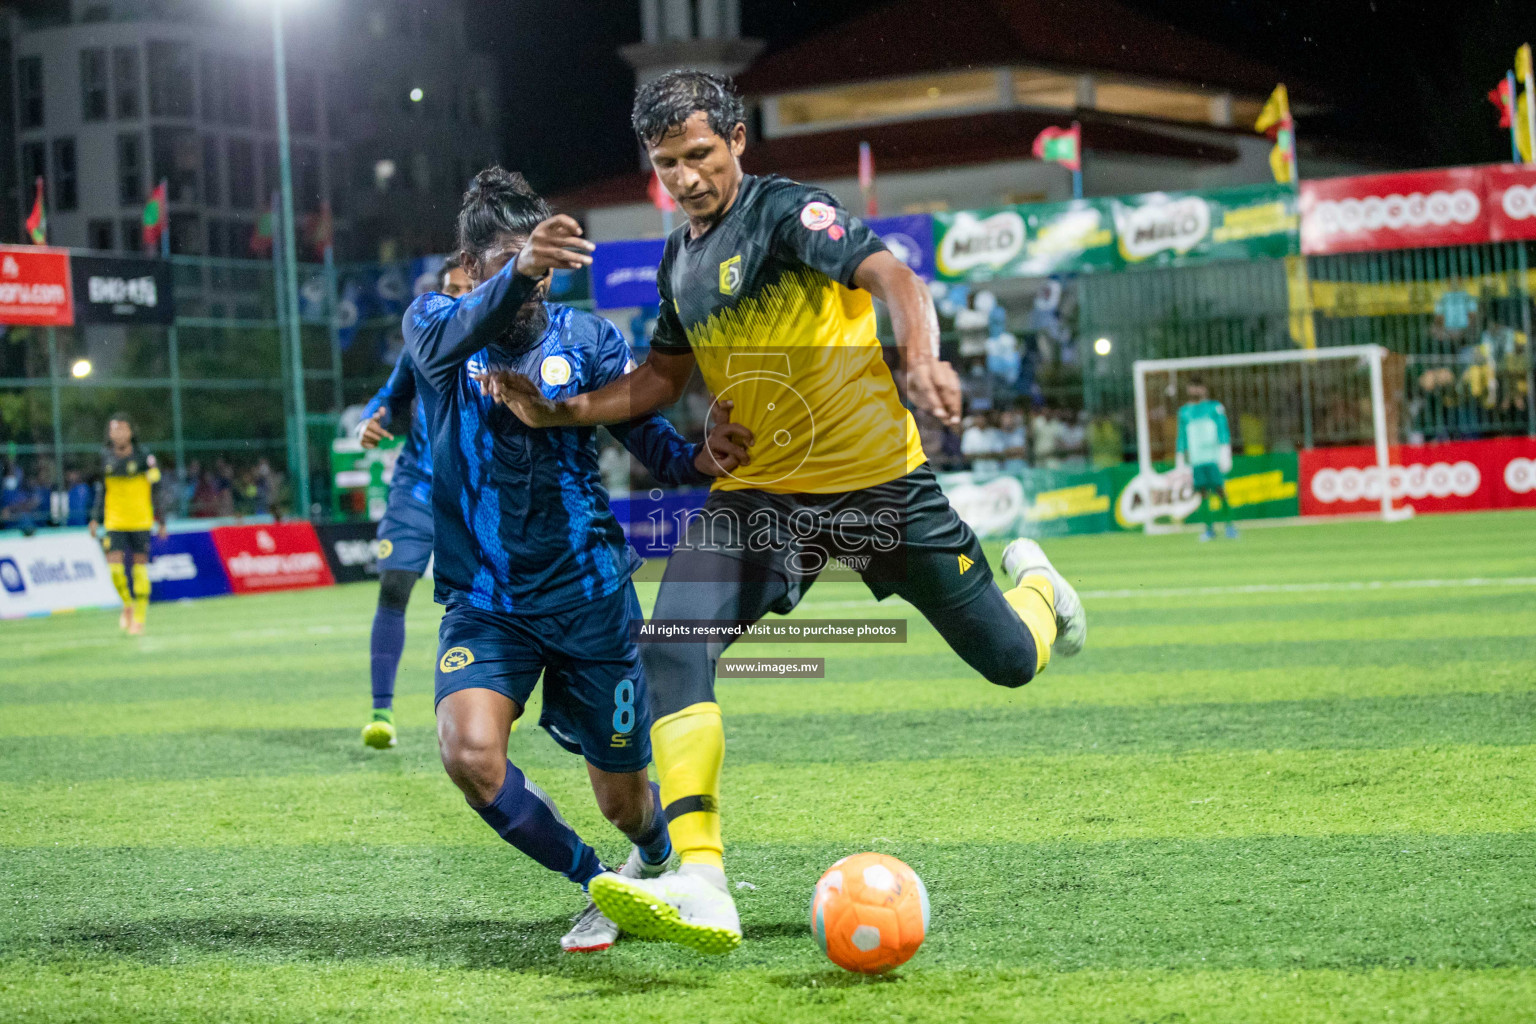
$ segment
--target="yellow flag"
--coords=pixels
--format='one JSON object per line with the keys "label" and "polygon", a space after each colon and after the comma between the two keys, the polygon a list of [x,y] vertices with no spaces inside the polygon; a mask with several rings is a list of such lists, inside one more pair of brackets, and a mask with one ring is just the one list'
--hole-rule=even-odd
{"label": "yellow flag", "polygon": [[1519,96],[1515,117],[1515,139],[1522,161],[1532,162],[1532,141],[1530,131],[1530,111],[1531,97],[1528,89]]}
{"label": "yellow flag", "polygon": [[1532,46],[1528,43],[1521,46],[1516,52],[1514,69],[1516,77],[1522,82],[1532,74]]}
{"label": "yellow flag", "polygon": [[1290,114],[1287,91],[1284,83],[1277,85],[1265,104],[1255,124],[1255,131],[1262,133],[1274,126],[1283,124],[1290,120]]}
{"label": "yellow flag", "polygon": [[1292,162],[1287,148],[1280,142],[1270,150],[1269,161],[1275,181],[1279,184],[1289,184],[1292,180]]}

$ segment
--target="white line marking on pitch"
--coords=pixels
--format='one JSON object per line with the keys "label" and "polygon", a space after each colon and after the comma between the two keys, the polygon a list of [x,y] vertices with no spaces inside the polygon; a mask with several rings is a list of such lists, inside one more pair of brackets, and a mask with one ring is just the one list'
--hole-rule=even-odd
{"label": "white line marking on pitch", "polygon": [[[1323,582],[1168,588],[1133,588],[1110,590],[1083,590],[1079,595],[1085,599],[1163,598],[1167,597],[1344,591],[1360,591],[1408,589],[1510,587],[1536,587],[1536,577],[1480,578],[1354,581],[1327,581]],[[874,607],[880,605],[872,597],[858,600],[816,602],[809,599],[798,606],[803,609]]]}

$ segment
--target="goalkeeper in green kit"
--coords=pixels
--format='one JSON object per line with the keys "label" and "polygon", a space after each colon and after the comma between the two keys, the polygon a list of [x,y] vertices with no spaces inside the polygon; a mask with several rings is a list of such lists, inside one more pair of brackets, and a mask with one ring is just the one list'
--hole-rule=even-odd
{"label": "goalkeeper in green kit", "polygon": [[1194,487],[1201,497],[1201,504],[1207,508],[1206,526],[1200,537],[1201,542],[1214,539],[1215,501],[1219,497],[1226,538],[1235,539],[1238,533],[1232,522],[1231,507],[1225,488],[1225,477],[1232,467],[1232,451],[1227,414],[1221,403],[1210,399],[1205,385],[1200,380],[1192,380],[1187,387],[1188,402],[1178,410],[1176,465],[1191,467]]}

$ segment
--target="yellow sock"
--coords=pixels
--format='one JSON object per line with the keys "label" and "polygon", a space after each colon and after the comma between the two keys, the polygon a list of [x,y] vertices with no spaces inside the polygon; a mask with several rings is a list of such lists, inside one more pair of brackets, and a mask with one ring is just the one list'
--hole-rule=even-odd
{"label": "yellow sock", "polygon": [[129,587],[126,567],[120,563],[109,563],[109,569],[112,582],[125,608],[132,608],[132,597]]}
{"label": "yellow sock", "polygon": [[146,621],[151,591],[151,586],[147,566],[142,563],[136,563],[133,567],[132,573],[133,583],[133,602],[134,616],[137,622],[141,624]]}
{"label": "yellow sock", "polygon": [[1058,634],[1054,609],[1054,588],[1050,580],[1041,575],[1028,575],[1021,580],[1016,588],[1005,592],[1004,597],[1032,634],[1037,648],[1037,659],[1036,674],[1044,670],[1050,660],[1051,646]]}
{"label": "yellow sock", "polygon": [[723,846],[719,810],[719,791],[724,752],[723,724],[718,703],[707,702],[694,704],[655,722],[651,731],[654,761],[658,770],[662,807],[668,811],[670,837],[683,863],[708,864],[723,870]]}

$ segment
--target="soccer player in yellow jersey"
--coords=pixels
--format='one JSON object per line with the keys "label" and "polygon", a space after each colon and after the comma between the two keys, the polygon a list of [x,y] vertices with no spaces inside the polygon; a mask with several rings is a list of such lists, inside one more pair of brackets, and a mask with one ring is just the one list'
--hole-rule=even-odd
{"label": "soccer player in yellow jersey", "polygon": [[157,528],[163,538],[166,524],[157,516],[152,490],[162,477],[154,456],[139,445],[133,426],[126,415],[118,414],[109,419],[106,446],[103,453],[104,480],[89,525],[91,536],[97,538],[99,527],[104,527],[103,543],[112,580],[124,606],[119,625],[133,635],[143,634],[151,590],[148,569],[151,533]]}
{"label": "soccer player in yellow jersey", "polygon": [[[528,379],[496,374],[492,389],[526,424],[546,427],[627,421],[678,401],[696,365],[717,400],[734,402],[733,419],[751,429],[749,462],[716,480],[706,505],[670,557],[652,617],[740,624],[791,610],[830,559],[857,569],[878,600],[896,594],[912,603],[971,667],[995,684],[1020,687],[1045,667],[1052,654],[1074,655],[1084,643],[1087,622],[1078,596],[1031,540],[1013,540],[1002,557],[1011,588],[1000,590],[974,533],[957,517],[938,485],[877,340],[873,297],[885,302],[903,358],[911,402],[950,425],[958,422],[962,400],[955,370],[938,358],[939,327],[927,287],[829,193],[778,177],[744,175],[739,161],[747,144],[743,104],[728,79],[679,70],[640,88],[632,123],[660,180],[689,218],[668,240],[657,277],[662,311],[647,362],[599,390],[551,403]],[[739,944],[742,930],[724,876],[719,797],[725,738],[713,684],[716,661],[733,637],[727,628],[712,642],[642,644],[653,712],[652,749],[680,870],[653,879],[631,880],[607,872],[591,881],[590,896],[610,918],[635,935],[673,940],[704,952],[727,952]]]}

